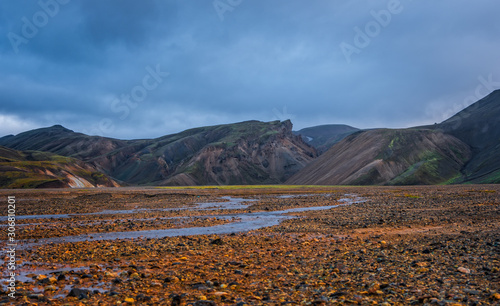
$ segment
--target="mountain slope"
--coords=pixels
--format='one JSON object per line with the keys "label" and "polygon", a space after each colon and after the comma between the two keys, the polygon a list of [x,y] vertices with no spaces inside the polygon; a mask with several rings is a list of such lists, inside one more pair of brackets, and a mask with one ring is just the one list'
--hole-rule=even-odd
{"label": "mountain slope", "polygon": [[468,107],[447,120],[433,127],[454,136],[466,143],[472,148],[473,156],[463,170],[464,174],[464,181],[476,183],[500,183],[500,90],[496,90],[484,98]]}
{"label": "mountain slope", "polygon": [[[492,93],[444,122],[430,126],[399,130],[382,129],[363,131],[344,125],[331,125],[312,127],[292,133],[292,122],[267,122],[251,121],[191,129],[183,132],[154,139],[132,140],[120,140],[76,133],[61,126],[55,126],[0,138],[0,144],[17,150],[45,151],[82,160],[97,170],[126,183],[138,185],[195,185],[218,184],[262,184],[287,182],[293,184],[429,184],[452,183],[500,183],[500,91]],[[322,155],[316,159],[317,151],[311,146],[315,146]]]}
{"label": "mountain slope", "polygon": [[22,152],[0,146],[0,188],[46,188],[83,187],[115,187],[120,186],[103,174],[97,171],[94,167],[76,159],[60,156],[45,152],[31,151]]}
{"label": "mountain slope", "polygon": [[229,184],[256,184],[279,183],[283,182],[306,165],[317,155],[315,150],[306,144],[298,137],[291,133],[292,126],[290,121],[281,122],[277,121],[267,123],[255,121],[250,121],[241,123],[191,129],[178,134],[170,135],[153,140],[141,150],[130,155],[128,148],[120,150],[93,160],[95,164],[110,168],[112,175],[122,180],[136,184],[184,185]]}
{"label": "mountain slope", "polygon": [[305,128],[293,133],[297,135],[301,135],[304,141],[310,145],[316,148],[320,154],[325,152],[335,144],[354,132],[359,131],[359,129],[346,125],[333,124],[329,125],[323,125]]}
{"label": "mountain slope", "polygon": [[438,131],[412,129],[398,130],[379,129],[359,132],[347,137],[289,179],[286,183],[293,184],[346,185],[386,185],[437,184],[446,182],[461,176],[460,170],[471,155],[468,145],[456,138]]}
{"label": "mountain slope", "polygon": [[240,123],[197,128],[155,139],[135,140],[126,141],[75,133],[60,126],[30,131],[14,136],[8,136],[0,139],[0,144],[16,149],[43,150],[80,159],[91,164],[114,178],[131,184],[166,185],[282,183],[317,156],[315,149],[304,143],[301,138],[292,134],[292,125],[290,121],[272,122],[247,121]]}
{"label": "mountain slope", "polygon": [[17,150],[32,150],[49,152],[63,156],[72,157],[84,160],[88,160],[92,157],[97,157],[108,153],[114,150],[123,148],[138,141],[126,141],[96,136],[90,136],[80,133],[76,133],[71,130],[67,129],[60,125],[56,125],[51,127],[32,130],[21,133],[15,136],[11,135],[0,138],[0,145]]}

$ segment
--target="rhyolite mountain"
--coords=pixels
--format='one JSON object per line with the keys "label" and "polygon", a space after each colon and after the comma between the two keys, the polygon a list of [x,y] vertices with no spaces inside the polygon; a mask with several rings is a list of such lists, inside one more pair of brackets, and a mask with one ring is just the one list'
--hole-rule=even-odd
{"label": "rhyolite mountain", "polygon": [[359,131],[359,129],[346,125],[336,124],[331,124],[329,125],[323,125],[305,128],[298,131],[294,131],[294,134],[301,136],[305,142],[315,147],[321,155],[334,145],[349,135],[355,132]]}
{"label": "rhyolite mountain", "polygon": [[467,163],[462,171],[464,176],[459,182],[484,183],[500,183],[500,90],[496,90],[484,98],[466,108],[442,123],[431,127],[456,137],[470,146],[473,154],[471,159]]}
{"label": "rhyolite mountain", "polygon": [[292,123],[288,120],[283,122],[278,121],[270,122],[249,121],[239,123],[196,128],[154,139],[130,140],[120,140],[96,136],[90,136],[74,132],[61,126],[56,126],[34,130],[0,138],[0,144],[18,150],[30,150],[45,151],[81,160],[94,166],[101,171],[121,182],[134,185],[187,185],[228,184],[261,184],[282,183],[318,156],[316,150],[302,141],[301,137],[292,134]]}
{"label": "rhyolite mountain", "polygon": [[0,138],[0,145],[8,147],[17,150],[32,150],[49,152],[63,156],[71,157],[83,160],[88,160],[92,158],[97,158],[108,153],[125,147],[129,145],[137,143],[141,141],[126,141],[103,137],[94,136],[90,136],[80,133],[76,133],[60,125],[56,125],[51,127],[36,129],[21,133],[15,136],[10,135]]}
{"label": "rhyolite mountain", "polygon": [[288,180],[288,184],[361,185],[397,185],[465,183],[500,183],[500,119],[500,90],[497,90],[440,124],[406,129],[375,129],[353,133],[334,145],[318,158]]}
{"label": "rhyolite mountain", "polygon": [[[191,129],[183,132],[154,139],[122,140],[76,133],[61,126],[39,129],[0,138],[0,145],[21,151],[32,150],[48,152],[71,158],[76,163],[81,161],[124,185],[185,185],[230,184],[270,184],[275,183],[337,185],[396,185],[474,183],[500,183],[500,97],[500,91],[497,90],[442,123],[406,129],[382,129],[362,130],[342,125],[317,126],[293,132],[291,121],[258,122],[252,121]],[[5,179],[5,171],[0,171],[0,178]],[[323,153],[318,157],[318,151]]]}
{"label": "rhyolite mountain", "polygon": [[57,155],[46,152],[30,151],[19,151],[0,146],[0,188],[54,188],[77,187],[115,187],[119,186],[116,182],[97,170],[95,167],[77,159]]}
{"label": "rhyolite mountain", "polygon": [[399,185],[432,184],[444,183],[452,180],[461,175],[460,171],[471,156],[469,146],[453,136],[438,131],[413,129],[398,130],[382,129],[375,129],[352,134],[334,146],[287,181],[288,184],[350,185]]}

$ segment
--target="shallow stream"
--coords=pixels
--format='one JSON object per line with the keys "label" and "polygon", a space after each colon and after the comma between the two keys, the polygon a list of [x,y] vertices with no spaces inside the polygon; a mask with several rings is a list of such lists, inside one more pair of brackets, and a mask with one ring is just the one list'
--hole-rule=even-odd
{"label": "shallow stream", "polygon": [[[297,218],[293,213],[333,209],[340,206],[363,202],[366,200],[354,194],[348,194],[343,198],[336,201],[340,204],[324,206],[295,208],[277,211],[265,211],[249,213],[224,214],[218,215],[196,216],[201,218],[205,217],[231,219],[238,220],[231,223],[206,227],[196,227],[153,230],[99,233],[41,239],[36,242],[24,241],[22,240],[18,241],[17,249],[28,249],[37,246],[56,243],[104,240],[150,238],[158,238],[180,236],[205,235],[216,234],[227,234],[250,231],[277,225],[283,221],[288,219]],[[225,210],[246,208],[258,199],[248,199],[227,197],[223,197],[224,202],[198,203],[196,206],[170,209],[167,210],[189,209],[194,210],[205,210],[220,209]],[[15,217],[18,219],[36,219],[69,218],[72,216],[85,215],[118,214],[131,214],[149,210],[151,211],[166,210],[164,209],[135,209],[131,210],[105,210],[100,212],[85,214],[38,215],[20,216]],[[31,281],[28,275],[35,274],[42,274],[47,275],[55,272],[48,270],[29,269],[26,271],[21,267],[21,271],[17,271],[18,276],[17,280],[24,282]],[[300,196],[313,196],[311,195],[296,195],[284,196],[282,195],[277,198],[294,198]],[[80,270],[86,267],[70,268],[59,269],[56,271],[76,270]],[[4,272],[2,282],[8,279]],[[3,259],[5,254],[3,249],[1,253]],[[4,266],[4,262],[0,260],[0,264]],[[4,291],[7,287],[3,285]]]}

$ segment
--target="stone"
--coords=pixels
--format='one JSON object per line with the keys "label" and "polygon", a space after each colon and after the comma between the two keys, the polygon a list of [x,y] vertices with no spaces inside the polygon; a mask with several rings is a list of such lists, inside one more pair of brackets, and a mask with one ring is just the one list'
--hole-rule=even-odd
{"label": "stone", "polygon": [[463,267],[459,267],[457,270],[462,273],[466,274],[470,274],[471,273],[470,269]]}
{"label": "stone", "polygon": [[135,303],[135,300],[132,298],[125,298],[124,302],[131,304]]}
{"label": "stone", "polygon": [[72,288],[70,292],[68,293],[67,297],[75,297],[81,300],[82,299],[88,299],[92,294],[93,293],[89,290],[85,289]]}

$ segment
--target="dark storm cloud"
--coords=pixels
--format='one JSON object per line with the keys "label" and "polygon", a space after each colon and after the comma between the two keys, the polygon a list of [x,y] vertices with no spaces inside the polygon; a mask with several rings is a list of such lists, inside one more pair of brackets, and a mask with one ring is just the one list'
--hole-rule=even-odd
{"label": "dark storm cloud", "polygon": [[[24,2],[9,0],[0,2],[0,53],[0,134],[15,133],[31,128],[57,124],[79,131],[123,138],[155,137],[193,127],[254,119],[265,121],[291,118],[297,128],[328,123],[345,123],[364,128],[378,126],[403,127],[440,121],[464,107],[482,79],[494,78],[493,87],[500,81],[500,62],[498,58],[500,26],[496,13],[500,7],[496,1],[441,1],[437,2],[404,0],[354,1],[295,1],[276,0],[271,3],[264,1],[103,1],[47,0]],[[30,21],[47,7],[55,9],[56,3],[58,11],[31,37],[13,47],[12,34],[22,37],[26,19]],[[351,46],[355,52],[347,53],[342,44]]]}

